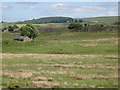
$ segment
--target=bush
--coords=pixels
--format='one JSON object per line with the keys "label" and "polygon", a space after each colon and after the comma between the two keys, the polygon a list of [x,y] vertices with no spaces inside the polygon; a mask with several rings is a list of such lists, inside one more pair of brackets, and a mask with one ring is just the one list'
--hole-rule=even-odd
{"label": "bush", "polygon": [[73,31],[77,31],[78,32],[82,30],[83,26],[81,24],[77,23],[72,23],[68,26],[68,30],[69,29]]}
{"label": "bush", "polygon": [[83,28],[83,31],[86,32],[92,32],[99,31],[103,31],[104,29],[105,28],[100,26],[102,25],[90,25],[92,26],[87,26]]}
{"label": "bush", "polygon": [[102,31],[114,31],[118,30],[118,29],[117,25],[108,25],[104,27],[105,26],[97,25],[90,25],[92,26],[87,26],[83,28],[83,32],[89,32]]}
{"label": "bush", "polygon": [[115,22],[114,25],[120,25],[120,22]]}
{"label": "bush", "polygon": [[20,28],[16,25],[13,25],[14,30],[15,29]]}
{"label": "bush", "polygon": [[8,31],[12,31],[10,32],[14,31],[14,28],[12,26],[8,26]]}

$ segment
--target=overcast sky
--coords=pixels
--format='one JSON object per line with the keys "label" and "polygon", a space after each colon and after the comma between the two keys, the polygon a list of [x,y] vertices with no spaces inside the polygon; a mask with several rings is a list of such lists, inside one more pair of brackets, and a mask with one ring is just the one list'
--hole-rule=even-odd
{"label": "overcast sky", "polygon": [[95,17],[104,16],[117,16],[118,14],[118,3],[116,2],[73,2],[69,3],[65,2],[3,2],[1,6],[0,4],[0,8],[2,9],[2,19],[3,21],[12,22],[19,21],[30,20],[34,18],[48,17],[57,16],[61,16],[77,18]]}

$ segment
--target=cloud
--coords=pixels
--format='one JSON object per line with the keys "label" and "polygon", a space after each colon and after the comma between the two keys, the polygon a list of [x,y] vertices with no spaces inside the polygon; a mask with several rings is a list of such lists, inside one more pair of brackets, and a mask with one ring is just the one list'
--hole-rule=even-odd
{"label": "cloud", "polygon": [[0,5],[0,9],[8,9],[12,7],[8,5]]}
{"label": "cloud", "polygon": [[76,12],[80,12],[93,13],[99,12],[102,13],[99,11],[103,11],[107,9],[102,7],[96,6],[81,6],[83,7],[74,8],[72,9]]}
{"label": "cloud", "polygon": [[59,3],[57,4],[53,4],[52,7],[57,7],[55,8],[59,7],[63,7],[68,5],[67,4]]}
{"label": "cloud", "polygon": [[51,14],[63,16],[64,15],[65,16],[80,17],[89,17],[93,16],[91,17],[98,16],[105,16],[109,15],[110,16],[117,15],[118,9],[117,11],[117,7],[109,7],[105,6],[107,7],[103,6],[105,7],[98,5],[92,5],[86,6],[88,5],[80,6],[74,6],[66,4],[60,3],[56,4],[55,4],[50,7],[52,8],[49,7],[50,12],[51,10]]}
{"label": "cloud", "polygon": [[33,5],[30,5],[29,8],[31,9],[35,9],[37,8]]}
{"label": "cloud", "polygon": [[118,12],[112,11],[111,11],[106,14],[109,16],[114,16],[118,15]]}
{"label": "cloud", "polygon": [[4,5],[3,4],[2,8],[6,9],[10,7],[6,5]]}
{"label": "cloud", "polygon": [[[0,8],[5,10],[2,11],[4,11],[3,13],[4,17],[8,17],[7,18],[3,18],[4,20],[9,21],[14,21],[25,20],[30,17],[30,18],[34,17],[32,18],[36,17],[36,18],[53,16],[63,16],[77,18],[93,17],[102,16],[113,16],[118,15],[118,10],[115,2],[114,4],[112,3],[97,3],[99,4],[93,3],[92,4],[86,3],[69,3],[65,2],[59,3],[60,2],[56,3],[38,3],[40,4],[35,3],[31,3],[27,2],[27,3],[22,2],[18,4],[14,2],[15,3],[3,3],[2,7],[1,5]],[[14,18],[15,17],[17,18]]]}
{"label": "cloud", "polygon": [[73,9],[77,12],[89,13],[87,14],[91,13],[92,15],[96,15],[94,14],[99,15],[112,15],[110,16],[115,15],[117,15],[117,12],[118,10],[114,8],[107,7],[93,6],[84,6],[80,8],[77,8]]}
{"label": "cloud", "polygon": [[34,5],[39,3],[37,2],[16,2],[16,4],[21,4],[30,5]]}

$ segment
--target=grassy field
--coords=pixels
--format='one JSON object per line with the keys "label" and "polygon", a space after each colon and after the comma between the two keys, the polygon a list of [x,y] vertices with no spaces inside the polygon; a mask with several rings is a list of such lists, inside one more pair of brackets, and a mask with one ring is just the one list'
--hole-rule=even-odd
{"label": "grassy field", "polygon": [[54,54],[3,54],[3,65],[2,63],[3,69],[3,81],[2,86],[5,87],[10,87],[19,86],[23,88],[34,88],[32,87],[41,88],[66,88],[66,87],[73,88],[98,88],[117,88],[118,83],[117,78],[117,55],[72,55]]}
{"label": "grassy field", "polygon": [[24,42],[15,41],[12,39],[16,36],[20,36],[18,34],[10,33],[3,33],[3,53],[28,53],[49,54],[101,54],[105,55],[108,54],[117,54],[117,50],[118,48],[114,45],[116,44],[117,46],[117,33],[115,32],[99,32],[83,33],[79,33],[67,31],[59,31],[57,32],[50,32],[40,33],[40,35],[32,42],[28,42],[24,43]]}
{"label": "grassy field", "polygon": [[63,31],[59,31],[55,32],[48,32],[40,33],[39,35],[34,41],[30,42],[24,42],[14,41],[13,39],[14,37],[20,35],[18,34],[6,32],[2,35],[3,38],[3,61],[2,65],[3,69],[3,81],[2,86],[5,87],[13,87],[18,86],[24,88],[32,87],[39,88],[117,88],[118,86],[118,81],[117,77],[118,69],[118,55],[117,57],[118,51],[118,41],[117,32],[96,32],[82,33],[78,32]]}
{"label": "grassy field", "polygon": [[116,16],[117,17],[112,16],[114,17],[102,17],[90,18],[83,18],[83,20],[88,21],[98,21],[98,23],[103,24],[113,24],[118,21],[118,17]]}

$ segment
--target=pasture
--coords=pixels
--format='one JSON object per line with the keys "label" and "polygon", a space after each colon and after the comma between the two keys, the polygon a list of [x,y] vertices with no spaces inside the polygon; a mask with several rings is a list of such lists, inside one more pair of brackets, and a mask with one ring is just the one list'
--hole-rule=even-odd
{"label": "pasture", "polygon": [[116,31],[112,32],[81,32],[61,31],[57,31],[55,32],[41,32],[37,38],[35,38],[35,40],[31,42],[26,42],[14,41],[13,39],[14,37],[19,35],[19,33],[12,33],[6,32],[2,33],[3,43],[2,42],[3,52],[2,66],[3,68],[3,81],[2,86],[7,88],[11,88],[17,86],[21,87],[22,88],[117,88],[118,86],[118,76],[117,78],[118,70],[118,36],[117,38],[118,33]]}
{"label": "pasture", "polygon": [[83,20],[88,21],[98,21],[99,24],[113,24],[118,21],[118,17],[116,16],[113,16],[109,17],[100,17],[88,18],[83,18]]}
{"label": "pasture", "polygon": [[63,31],[58,31],[54,32],[41,32],[37,38],[35,38],[35,40],[31,42],[25,42],[27,43],[16,41],[13,40],[14,36],[15,37],[20,35],[17,33],[8,33],[10,32],[3,33],[3,53],[29,53],[46,54],[104,54],[102,55],[111,54],[117,54],[117,49],[118,49],[116,45],[117,45],[117,32],[87,32],[83,33],[79,32]]}

